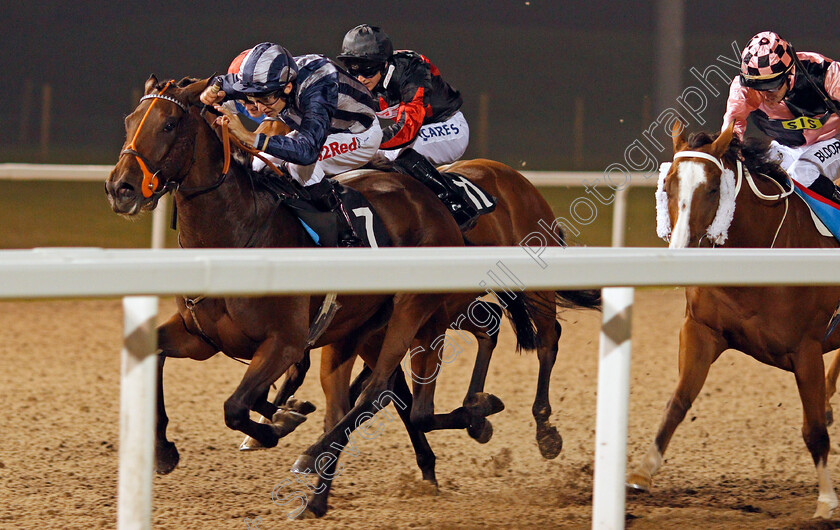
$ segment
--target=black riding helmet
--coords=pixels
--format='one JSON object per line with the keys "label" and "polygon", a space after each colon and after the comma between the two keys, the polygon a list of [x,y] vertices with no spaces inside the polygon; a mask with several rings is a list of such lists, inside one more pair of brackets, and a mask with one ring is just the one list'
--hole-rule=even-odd
{"label": "black riding helmet", "polygon": [[352,73],[368,73],[378,70],[384,70],[385,64],[393,54],[393,45],[387,34],[379,27],[362,24],[352,29],[345,35],[342,46],[342,50],[338,57]]}

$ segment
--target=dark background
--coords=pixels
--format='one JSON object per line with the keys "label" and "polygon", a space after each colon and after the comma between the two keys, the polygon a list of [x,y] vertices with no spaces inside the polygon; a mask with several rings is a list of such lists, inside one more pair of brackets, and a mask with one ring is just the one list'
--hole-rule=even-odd
{"label": "dark background", "polygon": [[[449,82],[462,91],[465,112],[476,139],[479,95],[486,92],[490,103],[487,156],[524,169],[601,169],[622,159],[624,150],[665,106],[657,101],[655,81],[657,2],[553,1],[540,0],[392,1],[112,2],[79,0],[71,2],[0,2],[0,65],[7,97],[0,118],[0,161],[114,163],[124,138],[122,119],[136,104],[134,98],[152,71],[160,77],[205,76],[225,70],[236,53],[261,41],[279,42],[295,54],[320,53],[335,57],[345,32],[359,23],[378,24],[389,33],[397,49],[415,49],[431,59]],[[837,2],[741,2],[716,0],[684,3],[684,36],[680,87],[696,83],[686,73],[690,66],[702,70],[715,63],[718,55],[734,56],[729,43],[736,41],[741,48],[755,32],[772,28],[800,48],[840,58]],[[45,83],[53,87],[48,153],[39,150],[42,88]],[[702,128],[716,131],[720,126],[726,92],[723,86],[720,97],[710,101]],[[583,160],[574,161],[574,122],[576,99],[583,103]],[[466,157],[479,156],[474,140]]]}

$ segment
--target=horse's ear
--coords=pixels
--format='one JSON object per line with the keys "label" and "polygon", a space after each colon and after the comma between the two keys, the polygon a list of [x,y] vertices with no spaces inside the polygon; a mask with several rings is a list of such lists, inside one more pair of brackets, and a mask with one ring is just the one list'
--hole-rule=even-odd
{"label": "horse's ear", "polygon": [[680,151],[684,148],[686,143],[685,136],[685,126],[678,118],[673,123],[671,132],[673,143],[673,147],[674,153]]}
{"label": "horse's ear", "polygon": [[721,157],[728,149],[733,137],[734,121],[732,121],[729,125],[718,137],[712,144],[712,153],[717,157]]}
{"label": "horse's ear", "polygon": [[196,104],[199,102],[199,98],[201,94],[208,86],[212,78],[197,80],[187,85],[183,89],[182,96],[188,104]]}
{"label": "horse's ear", "polygon": [[144,95],[150,94],[155,87],[159,83],[155,75],[156,74],[151,74],[145,83],[145,90]]}

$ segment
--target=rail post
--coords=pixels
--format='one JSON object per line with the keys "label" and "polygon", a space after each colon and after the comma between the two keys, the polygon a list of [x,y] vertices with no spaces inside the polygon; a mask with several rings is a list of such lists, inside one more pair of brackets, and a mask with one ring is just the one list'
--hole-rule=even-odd
{"label": "rail post", "polygon": [[123,298],[124,318],[124,345],[121,357],[120,429],[118,496],[118,528],[122,530],[151,529],[151,513],[157,380],[156,374],[157,370],[155,322],[158,311],[158,299],[154,296],[132,296]]}

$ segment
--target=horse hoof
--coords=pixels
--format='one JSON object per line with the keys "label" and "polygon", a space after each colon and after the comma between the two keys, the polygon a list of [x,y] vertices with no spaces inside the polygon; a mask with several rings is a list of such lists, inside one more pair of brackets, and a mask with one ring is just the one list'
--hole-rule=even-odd
{"label": "horse hoof", "polygon": [[299,400],[292,396],[286,401],[286,408],[304,415],[308,415],[316,410],[316,406],[310,402],[303,400]]}
{"label": "horse hoof", "polygon": [[832,514],[834,510],[829,504],[823,501],[819,501],[818,504],[817,509],[813,517],[813,518],[826,519],[831,519]]}
{"label": "horse hoof", "polygon": [[293,519],[298,520],[307,520],[316,519],[324,516],[327,512],[327,508],[314,505],[310,503],[306,507],[293,517]]}
{"label": "horse hoof", "polygon": [[471,424],[467,429],[468,434],[479,443],[484,444],[490,441],[493,434],[493,428],[491,422],[487,420],[484,420],[475,424]]}
{"label": "horse hoof", "polygon": [[250,436],[246,436],[246,437],[240,445],[239,447],[239,451],[252,451],[266,449],[260,442]]}
{"label": "horse hoof", "polygon": [[499,398],[492,394],[482,392],[478,392],[465,400],[464,407],[468,409],[472,415],[477,416],[484,417],[495,414],[504,410],[505,406]]}
{"label": "horse hoof", "polygon": [[313,473],[315,469],[315,459],[308,455],[304,454],[299,456],[293,465],[291,469],[291,473],[297,473],[304,474]]}
{"label": "horse hoof", "polygon": [[301,424],[307,420],[307,416],[291,410],[284,409],[280,409],[272,416],[272,427],[276,435],[281,438],[291,433]]}
{"label": "horse hoof", "polygon": [[157,447],[155,453],[155,464],[156,474],[165,475],[173,471],[178,464],[180,458],[179,453],[174,443],[168,441],[166,444]]}
{"label": "horse hoof", "polygon": [[[251,451],[255,450],[266,449],[260,442],[250,436],[246,436],[242,443],[240,444],[239,449],[241,451]],[[272,421],[262,416],[260,416],[256,423],[264,424],[268,424]]]}
{"label": "horse hoof", "polygon": [[652,486],[652,478],[638,472],[632,472],[627,477],[625,483],[627,489],[633,492],[640,492],[649,493]]}
{"label": "horse hoof", "polygon": [[541,455],[545,459],[554,459],[561,453],[563,442],[562,437],[555,426],[538,424],[536,438]]}

